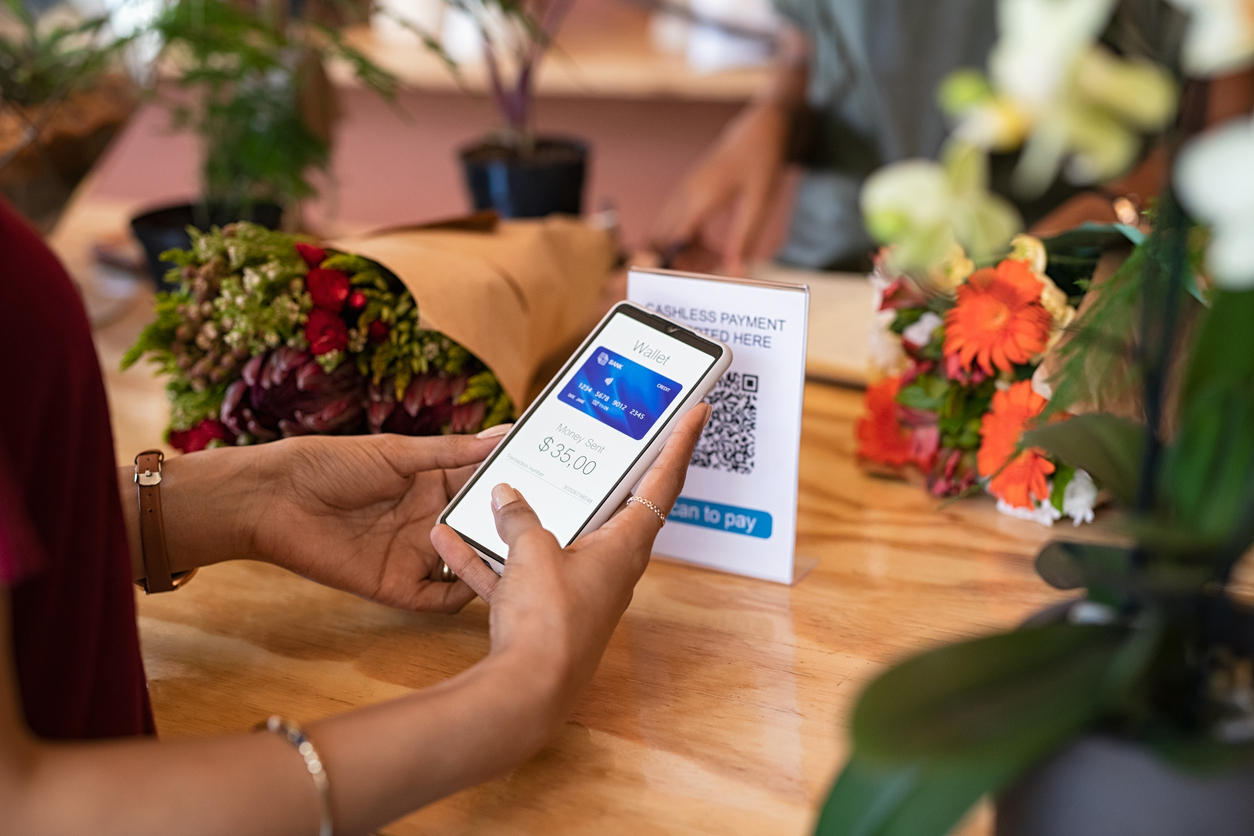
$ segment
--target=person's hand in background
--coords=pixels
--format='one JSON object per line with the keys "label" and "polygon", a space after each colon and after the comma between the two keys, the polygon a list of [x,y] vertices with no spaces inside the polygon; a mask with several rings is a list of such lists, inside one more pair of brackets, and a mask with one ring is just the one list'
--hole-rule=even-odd
{"label": "person's hand in background", "polygon": [[[779,57],[769,87],[729,124],[715,144],[669,197],[651,230],[650,245],[672,267],[705,271],[716,267],[720,255],[723,269],[732,274],[743,274],[746,260],[753,252],[770,206],[770,200],[784,168],[794,112],[803,104],[807,76],[808,46],[803,35],[790,27],[785,27],[779,39]],[[704,236],[711,222],[725,211],[731,212],[729,229],[716,254]]]}

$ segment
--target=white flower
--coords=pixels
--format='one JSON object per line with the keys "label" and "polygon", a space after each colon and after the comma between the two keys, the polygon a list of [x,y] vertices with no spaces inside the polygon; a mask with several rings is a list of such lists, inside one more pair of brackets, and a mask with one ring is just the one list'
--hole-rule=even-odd
{"label": "white flower", "polygon": [[1044,275],[1047,264],[1048,254],[1042,241],[1033,235],[1021,234],[1014,237],[1011,241],[1011,251],[1007,258],[1027,262],[1034,274]]}
{"label": "white flower", "polygon": [[258,271],[252,267],[246,267],[243,272],[243,285],[244,289],[250,292],[255,291],[262,281],[262,277]]}
{"label": "white flower", "polygon": [[1042,501],[1033,500],[1037,504],[1031,509],[1012,506],[1003,499],[999,499],[996,506],[998,511],[1004,514],[1021,519],[1034,521],[1050,528],[1056,520],[1060,519],[1062,515],[1048,500]]}
{"label": "white flower", "polygon": [[951,142],[945,149],[942,162],[920,159],[905,160],[879,169],[868,178],[861,192],[861,206],[868,231],[882,243],[895,244],[890,253],[893,270],[927,273],[950,257],[957,243],[978,262],[1004,248],[1012,235],[1022,227],[1021,217],[1010,202],[988,190],[987,156],[982,150],[963,142]]}
{"label": "white flower", "polygon": [[1082,523],[1091,523],[1094,518],[1094,508],[1097,497],[1097,489],[1092,479],[1087,472],[1078,468],[1064,490],[1063,505],[1063,513],[1074,521],[1074,525],[1078,527]]}
{"label": "white flower", "polygon": [[1044,363],[1036,368],[1031,379],[1031,387],[1033,392],[1047,400],[1051,400],[1053,396],[1053,389],[1052,385],[1049,381],[1049,374]]}
{"label": "white flower", "polygon": [[1228,289],[1242,290],[1254,287],[1254,121],[1243,118],[1234,120],[1191,141],[1183,150],[1176,165],[1175,184],[1183,204],[1196,219],[1211,224],[1212,237],[1207,249],[1206,260],[1208,271],[1217,284]]}
{"label": "white flower", "polygon": [[870,376],[873,381],[885,377],[892,377],[902,374],[909,365],[909,359],[902,346],[902,338],[890,330],[896,312],[892,310],[877,312],[868,336],[868,357]]}
{"label": "white flower", "polygon": [[1176,86],[1167,70],[1146,60],[1121,58],[1096,42],[1111,17],[1115,0],[1001,0],[998,7],[999,38],[989,58],[989,80],[981,87],[977,75],[969,70],[959,71],[942,86],[941,99],[946,109],[960,120],[955,134],[986,149],[1011,150],[1027,139],[1015,176],[1016,187],[1027,196],[1043,193],[1065,164],[1067,178],[1076,183],[1094,183],[1120,174],[1133,163],[1140,148],[1138,131],[1154,131],[1164,126],[1175,112]]}
{"label": "white flower", "polygon": [[1246,67],[1254,58],[1254,0],[1167,0],[1190,15],[1189,25],[1184,39],[1182,61],[1186,72],[1194,75],[1209,76],[1227,73]]}
{"label": "white flower", "polygon": [[989,58],[990,74],[994,87],[1030,114],[1038,115],[1050,108],[1073,65],[1105,28],[1115,5],[1114,0],[1001,0],[998,5],[999,38]]}
{"label": "white flower", "polygon": [[917,321],[903,330],[901,336],[903,341],[919,347],[924,347],[931,341],[934,331],[942,325],[943,321],[941,317],[932,311],[927,311],[921,315]]}

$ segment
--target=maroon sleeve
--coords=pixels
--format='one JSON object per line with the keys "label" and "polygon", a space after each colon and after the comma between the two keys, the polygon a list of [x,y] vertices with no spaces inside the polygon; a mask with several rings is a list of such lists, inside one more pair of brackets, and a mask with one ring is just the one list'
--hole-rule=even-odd
{"label": "maroon sleeve", "polygon": [[0,199],[0,358],[4,358],[3,391],[0,395],[0,579],[10,587],[13,661],[28,727],[45,738],[74,739],[136,735],[153,730],[137,634],[127,534],[120,501],[107,400],[86,314],[72,281],[36,232]]}
{"label": "maroon sleeve", "polygon": [[20,495],[13,482],[3,449],[0,449],[0,587],[11,587],[33,574],[44,562],[40,547],[31,529]]}

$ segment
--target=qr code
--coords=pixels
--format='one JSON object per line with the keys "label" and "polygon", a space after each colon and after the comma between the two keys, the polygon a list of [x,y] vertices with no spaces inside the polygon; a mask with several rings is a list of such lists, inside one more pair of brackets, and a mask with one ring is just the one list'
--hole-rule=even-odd
{"label": "qr code", "polygon": [[756,403],[759,385],[758,376],[728,371],[704,400],[713,407],[710,419],[696,446],[691,462],[694,466],[750,475],[754,467],[756,416]]}

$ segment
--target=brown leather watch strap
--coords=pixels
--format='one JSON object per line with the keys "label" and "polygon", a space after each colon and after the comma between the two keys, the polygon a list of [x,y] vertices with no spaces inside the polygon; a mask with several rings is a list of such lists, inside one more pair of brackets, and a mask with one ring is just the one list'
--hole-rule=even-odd
{"label": "brown leather watch strap", "polygon": [[135,460],[135,481],[137,486],[140,518],[139,527],[145,577],[140,583],[147,593],[171,591],[189,578],[191,573],[183,573],[176,579],[172,574],[166,547],[160,490],[162,463],[165,457],[160,450],[148,450],[138,455]]}

